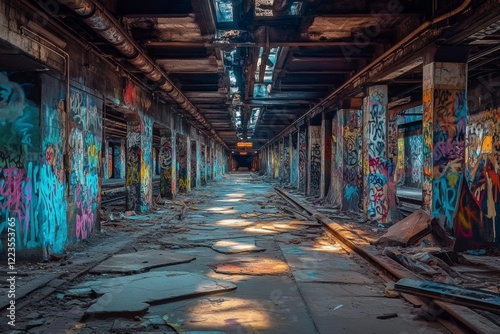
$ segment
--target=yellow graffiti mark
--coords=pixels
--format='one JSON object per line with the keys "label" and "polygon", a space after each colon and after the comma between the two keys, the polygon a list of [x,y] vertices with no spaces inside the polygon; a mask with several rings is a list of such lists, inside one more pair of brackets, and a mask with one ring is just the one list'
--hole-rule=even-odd
{"label": "yellow graffiti mark", "polygon": [[188,181],[187,179],[179,178],[178,183],[178,187],[180,191],[182,191],[186,190],[188,185]]}
{"label": "yellow graffiti mark", "polygon": [[172,175],[171,170],[170,168],[165,168],[167,169],[162,169],[162,170],[161,174],[164,179],[166,180],[170,180],[172,179]]}
{"label": "yellow graffiti mark", "polygon": [[135,185],[139,183],[140,183],[140,172],[138,168],[137,164],[129,164],[126,174],[126,186]]}

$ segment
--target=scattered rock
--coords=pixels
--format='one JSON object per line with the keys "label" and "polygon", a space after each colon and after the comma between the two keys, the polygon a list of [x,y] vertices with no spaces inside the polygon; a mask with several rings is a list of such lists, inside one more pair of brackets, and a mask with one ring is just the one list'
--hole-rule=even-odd
{"label": "scattered rock", "polygon": [[385,314],[378,316],[377,315],[377,319],[388,319],[398,317],[398,314],[396,313],[387,313],[389,314]]}

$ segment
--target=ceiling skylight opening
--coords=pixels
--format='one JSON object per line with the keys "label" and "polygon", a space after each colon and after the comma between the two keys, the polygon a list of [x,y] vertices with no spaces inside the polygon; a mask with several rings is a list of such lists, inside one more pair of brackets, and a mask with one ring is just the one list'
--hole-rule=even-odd
{"label": "ceiling skylight opening", "polygon": [[232,0],[214,0],[216,16],[217,22],[221,23],[228,22],[233,22],[233,5]]}

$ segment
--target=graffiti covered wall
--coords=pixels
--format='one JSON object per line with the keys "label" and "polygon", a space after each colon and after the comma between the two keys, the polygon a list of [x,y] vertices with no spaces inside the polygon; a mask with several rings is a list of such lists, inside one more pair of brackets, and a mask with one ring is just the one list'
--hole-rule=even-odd
{"label": "graffiti covered wall", "polygon": [[70,183],[71,193],[74,197],[74,208],[72,220],[74,219],[76,223],[76,237],[79,239],[86,239],[94,229],[98,219],[97,211],[100,188],[98,179],[99,173],[102,144],[102,100],[94,96],[77,89],[71,89],[70,98],[70,123],[69,142],[71,161]]}
{"label": "graffiti covered wall", "polygon": [[387,86],[373,86],[368,88],[368,95],[365,99],[365,103],[363,116],[364,120],[363,124],[364,128],[365,141],[364,146],[365,151],[364,156],[367,160],[363,167],[368,168],[363,171],[366,178],[365,187],[365,208],[368,219],[383,224],[387,222],[388,211],[387,198],[387,184],[388,180],[387,161],[387,149],[386,145],[387,137],[387,124],[386,120],[387,112]]}
{"label": "graffiti covered wall", "polygon": [[290,147],[288,137],[285,137],[283,141],[283,176],[281,181],[287,185],[290,181]]}
{"label": "graffiti covered wall", "polygon": [[127,210],[139,210],[141,203],[141,196],[140,192],[141,184],[141,161],[142,157],[141,148],[141,128],[139,120],[127,120],[127,141],[126,148],[127,146],[126,157],[126,181],[125,183],[127,190],[126,206]]}
{"label": "graffiti covered wall", "polygon": [[362,208],[363,191],[362,176],[362,111],[360,110],[345,110],[343,117],[343,141],[340,142],[339,150],[343,150],[343,163],[342,172],[338,174],[343,176],[343,209],[355,212]]}
{"label": "graffiti covered wall", "polygon": [[422,187],[423,191],[423,206],[434,216],[440,219],[448,230],[453,230],[453,222],[461,188],[464,159],[467,110],[465,64],[451,63],[440,63],[436,62],[424,65],[423,114],[423,166],[424,174]]}
{"label": "graffiti covered wall", "polygon": [[153,205],[153,191],[152,187],[153,167],[152,142],[153,140],[153,124],[151,117],[141,112],[139,112],[141,124],[141,153],[142,151],[140,168],[141,186],[141,204],[140,211],[146,211]]}
{"label": "graffiti covered wall", "polygon": [[309,126],[309,145],[310,149],[309,156],[309,195],[314,196],[320,196],[321,169],[322,149],[321,142],[321,126]]}
{"label": "graffiti covered wall", "polygon": [[297,134],[293,134],[291,138],[292,145],[291,150],[291,169],[290,180],[291,186],[295,187],[296,189],[298,186],[299,181],[298,183],[299,178],[298,173],[298,165],[299,153],[297,139]]}
{"label": "graffiti covered wall", "polygon": [[299,129],[298,140],[298,152],[299,150],[298,171],[299,175],[298,176],[299,180],[298,189],[301,193],[306,191],[307,169],[306,171],[307,157],[307,132],[306,127],[302,127]]}
{"label": "graffiti covered wall", "polygon": [[500,109],[494,109],[481,112],[470,116],[467,126],[467,130],[465,150],[465,178],[462,182],[456,216],[454,222],[454,235],[457,239],[455,249],[460,250],[482,248],[486,244],[494,243],[499,244],[500,240],[498,233],[500,226],[500,219],[496,216],[500,209],[500,159]]}
{"label": "graffiti covered wall", "polygon": [[160,143],[160,148],[158,156],[158,163],[160,170],[160,191],[161,197],[172,197],[172,152],[171,135],[169,131],[164,130],[161,132]]}
{"label": "graffiti covered wall", "polygon": [[185,193],[188,189],[188,164],[187,147],[186,138],[178,134],[177,133],[176,144],[176,148],[177,160],[176,164],[177,168],[177,188],[180,193]]}

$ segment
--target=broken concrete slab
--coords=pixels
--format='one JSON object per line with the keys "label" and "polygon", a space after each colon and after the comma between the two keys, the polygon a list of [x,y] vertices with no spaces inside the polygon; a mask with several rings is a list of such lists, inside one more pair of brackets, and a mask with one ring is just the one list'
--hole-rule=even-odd
{"label": "broken concrete slab", "polygon": [[228,262],[223,263],[211,264],[207,265],[210,267],[216,272],[221,274],[240,275],[281,275],[287,273],[289,269],[289,267],[287,263],[281,260],[265,258],[256,258],[252,259]]}
{"label": "broken concrete slab", "polygon": [[91,317],[103,318],[112,317],[132,317],[145,314],[151,304],[159,304],[183,298],[188,298],[236,290],[236,285],[226,281],[210,278],[206,276],[186,272],[174,271],[169,272],[159,271],[121,277],[101,279],[94,281],[85,282],[75,287],[76,289],[91,288],[101,297],[85,311],[84,318]]}
{"label": "broken concrete slab", "polygon": [[255,242],[255,238],[246,238],[228,239],[220,240],[214,243],[211,247],[214,250],[220,253],[227,254],[234,254],[250,252],[261,252],[267,250],[264,248],[256,246]]}
{"label": "broken concrete slab", "polygon": [[195,257],[176,253],[166,250],[147,250],[133,253],[121,254],[114,255],[110,258],[90,270],[91,273],[137,273],[152,268],[189,262],[195,259]]}
{"label": "broken concrete slab", "polygon": [[332,270],[327,271],[323,270],[316,270],[312,269],[308,270],[300,269],[293,269],[293,275],[297,282],[332,283],[355,284],[375,284],[374,280],[361,273],[354,271],[338,270],[340,271]]}

